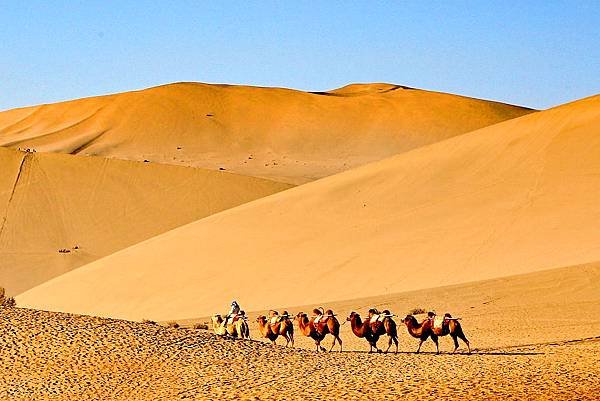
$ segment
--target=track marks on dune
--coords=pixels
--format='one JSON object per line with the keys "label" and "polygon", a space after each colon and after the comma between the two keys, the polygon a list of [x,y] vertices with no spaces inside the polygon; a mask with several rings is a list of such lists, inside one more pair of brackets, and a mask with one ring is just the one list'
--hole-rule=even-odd
{"label": "track marks on dune", "polygon": [[27,161],[30,158],[31,154],[25,151],[22,156],[21,162],[20,162],[14,182],[12,186],[11,192],[8,199],[5,210],[5,214],[2,219],[2,222],[0,226],[0,244],[2,241],[2,236],[8,217],[13,198],[18,184],[21,177]]}

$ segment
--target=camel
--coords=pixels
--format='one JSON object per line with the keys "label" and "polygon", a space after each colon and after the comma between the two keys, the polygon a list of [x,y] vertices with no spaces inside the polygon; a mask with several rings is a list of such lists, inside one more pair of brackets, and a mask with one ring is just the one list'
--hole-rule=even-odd
{"label": "camel", "polygon": [[246,322],[245,318],[239,316],[228,323],[226,328],[223,324],[223,319],[221,315],[217,314],[211,317],[214,333],[220,336],[224,336],[227,335],[235,338],[239,337],[243,339],[246,338],[250,338],[248,323]]}
{"label": "camel", "polygon": [[388,347],[385,351],[386,354],[389,350],[393,342],[396,348],[396,354],[398,350],[397,326],[391,317],[391,313],[386,310],[381,313],[385,316],[383,321],[370,322],[370,318],[363,322],[359,314],[352,311],[346,321],[350,321],[352,330],[355,335],[360,338],[364,338],[370,343],[370,354],[374,347],[377,352],[383,352],[377,347],[377,343],[381,335],[387,334],[389,337]]}
{"label": "camel", "polygon": [[431,328],[436,336],[440,337],[448,335],[453,339],[455,348],[454,348],[453,352],[454,354],[459,347],[459,344],[457,338],[459,338],[467,345],[469,355],[471,352],[470,344],[469,342],[464,334],[461,326],[457,319],[452,317],[448,312],[444,316],[443,322],[441,327],[435,327],[435,325]]}
{"label": "camel", "polygon": [[407,315],[403,320],[403,322],[407,327],[409,334],[414,337],[420,339],[420,343],[416,352],[419,354],[422,343],[426,341],[430,337],[436,346],[437,354],[439,354],[439,350],[438,337],[434,332],[432,327],[433,325],[431,319],[425,319],[422,323],[418,323],[415,317],[411,315]]}
{"label": "camel", "polygon": [[[313,339],[316,345],[316,349],[317,353],[319,350],[326,351],[320,344],[327,334],[330,334],[334,337],[333,342],[328,352],[331,352],[337,340],[340,347],[340,352],[342,352],[342,339],[339,337],[340,325],[332,310],[327,310],[324,314],[322,309],[314,309],[315,316],[309,319],[306,313],[301,312],[297,314],[294,320],[298,321],[298,325],[300,330],[304,335]],[[320,315],[321,317],[317,323],[314,323]]]}
{"label": "camel", "polygon": [[259,316],[257,320],[260,332],[263,337],[269,339],[273,345],[276,345],[276,340],[279,335],[286,339],[286,348],[291,343],[292,348],[294,345],[294,332],[293,325],[286,310],[284,313],[280,316],[276,315],[278,318],[276,323],[271,323],[266,316]]}

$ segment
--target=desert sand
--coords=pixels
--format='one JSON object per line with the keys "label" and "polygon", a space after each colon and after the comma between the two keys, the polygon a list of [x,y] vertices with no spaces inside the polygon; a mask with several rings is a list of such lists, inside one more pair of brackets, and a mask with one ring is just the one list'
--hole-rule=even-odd
{"label": "desert sand", "polygon": [[311,93],[287,89],[193,83],[178,83],[143,90],[0,112],[0,146],[35,149],[39,152],[56,152],[200,167],[215,170],[222,168],[236,173],[298,184],[326,176],[495,123],[529,113],[531,109],[454,95],[413,89],[391,84],[354,84],[331,92]]}
{"label": "desert sand", "polygon": [[[276,88],[180,83],[131,92],[0,112],[0,284],[16,295],[17,307],[0,307],[0,400],[173,400],[178,399],[285,400],[562,399],[596,400],[600,386],[600,249],[597,222],[600,218],[600,95],[539,112],[522,107],[387,84],[356,84],[326,92],[315,93]],[[259,335],[255,318],[271,309],[310,313],[317,306],[333,309],[340,321],[344,352],[315,353],[313,341],[303,337],[295,323],[295,348],[272,346]],[[419,341],[409,336],[401,319],[414,309],[458,316],[473,351],[469,355],[463,343],[454,355],[451,338],[440,337],[440,356],[430,340],[415,354]],[[368,353],[368,342],[355,336],[345,318],[354,310],[364,316],[371,307],[391,310],[398,325],[400,353]],[[251,340],[216,337],[210,330],[196,328],[214,313],[225,313],[233,298],[249,313]],[[387,348],[387,337],[381,337],[378,347]],[[165,327],[174,320],[183,327]],[[322,343],[329,349],[331,336]]]}
{"label": "desert sand", "polygon": [[249,310],[261,310],[273,305],[311,304],[385,294],[493,278],[591,262],[600,259],[596,221],[600,218],[600,141],[596,131],[600,121],[600,95],[530,115],[520,117],[275,194],[208,217],[133,246],[33,288],[16,298],[22,306],[138,320],[144,317],[160,320],[209,315],[236,297]]}
{"label": "desert sand", "polygon": [[226,172],[93,157],[80,157],[68,155],[22,152],[0,147],[0,275],[0,284],[11,294],[17,294],[58,275],[138,242],[219,211],[289,188],[290,185]]}
{"label": "desert sand", "polygon": [[219,338],[203,330],[166,328],[152,324],[13,308],[0,308],[0,397],[17,400],[78,399],[82,400],[183,399],[269,400],[342,399],[364,400],[477,399],[524,399],[533,400],[564,399],[595,400],[600,383],[597,367],[600,348],[600,264],[596,263],[462,285],[330,304],[342,319],[349,310],[365,311],[369,307],[389,308],[397,314],[406,313],[407,308],[436,306],[439,313],[449,310],[459,317],[474,348],[472,354],[449,354],[451,339],[441,338],[442,355],[434,355],[431,343],[425,345],[421,354],[413,354],[417,342],[400,327],[400,354],[367,354],[364,340],[355,339],[347,324],[341,327],[341,334],[346,351],[342,353],[317,354],[301,347],[311,345],[296,332],[297,349],[274,347],[256,340],[256,329],[252,327],[253,340],[230,340]]}

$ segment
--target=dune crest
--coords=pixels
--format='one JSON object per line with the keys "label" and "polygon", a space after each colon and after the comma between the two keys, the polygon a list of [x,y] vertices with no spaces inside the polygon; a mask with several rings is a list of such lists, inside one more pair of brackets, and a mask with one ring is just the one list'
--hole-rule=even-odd
{"label": "dune crest", "polygon": [[310,181],[508,119],[532,112],[530,109],[493,102],[421,90],[391,90],[400,86],[387,84],[358,84],[323,93],[329,96],[287,89],[193,83],[177,83],[148,89],[0,112],[0,146],[35,149],[39,152],[53,152],[86,155],[198,167],[215,170],[223,168],[232,172],[296,184]]}

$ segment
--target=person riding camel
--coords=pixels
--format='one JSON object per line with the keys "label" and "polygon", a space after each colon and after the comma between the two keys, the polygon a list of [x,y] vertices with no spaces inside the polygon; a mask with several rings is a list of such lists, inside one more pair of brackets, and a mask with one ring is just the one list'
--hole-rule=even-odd
{"label": "person riding camel", "polygon": [[234,300],[231,303],[231,307],[229,313],[225,315],[224,321],[223,322],[223,326],[226,327],[227,323],[230,318],[233,320],[240,312],[240,307],[238,303]]}

